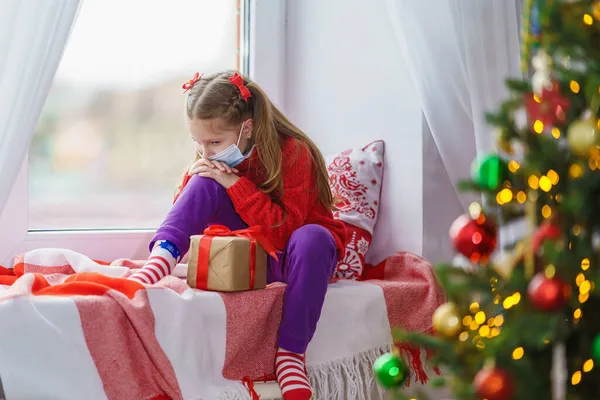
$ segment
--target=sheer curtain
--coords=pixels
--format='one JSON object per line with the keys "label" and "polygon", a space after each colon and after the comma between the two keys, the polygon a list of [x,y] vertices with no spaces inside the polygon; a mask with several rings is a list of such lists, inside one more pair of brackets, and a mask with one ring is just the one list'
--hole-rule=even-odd
{"label": "sheer curtain", "polygon": [[82,0],[3,0],[0,6],[0,213],[4,208],[11,188],[29,147],[41,110],[49,91],[71,29]]}
{"label": "sheer curtain", "polygon": [[476,198],[471,195],[457,192],[454,185],[458,180],[469,177],[472,159],[495,149],[495,137],[485,121],[485,112],[495,109],[508,93],[504,85],[506,77],[520,77],[519,38],[521,0],[437,0],[433,2],[410,0],[386,0],[390,16],[398,41],[406,60],[421,105],[424,118],[424,255],[435,261],[446,258],[451,254],[447,234],[451,222]]}

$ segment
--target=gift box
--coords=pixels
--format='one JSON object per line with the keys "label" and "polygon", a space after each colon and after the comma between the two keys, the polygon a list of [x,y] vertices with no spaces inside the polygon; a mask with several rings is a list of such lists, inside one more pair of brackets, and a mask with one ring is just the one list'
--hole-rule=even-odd
{"label": "gift box", "polygon": [[202,235],[192,236],[189,256],[187,280],[189,286],[198,289],[225,292],[231,292],[261,289],[266,286],[266,278],[268,255],[272,256],[277,259],[275,248],[268,242],[257,227],[236,231],[232,231],[223,226],[216,225],[207,228]]}

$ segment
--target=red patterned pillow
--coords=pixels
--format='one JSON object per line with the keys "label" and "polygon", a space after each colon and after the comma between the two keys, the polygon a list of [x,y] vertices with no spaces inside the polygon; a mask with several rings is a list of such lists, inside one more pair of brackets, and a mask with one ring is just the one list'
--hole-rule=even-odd
{"label": "red patterned pillow", "polygon": [[345,223],[348,242],[344,256],[339,261],[333,277],[347,279],[357,279],[361,277],[364,268],[366,253],[370,245],[378,213],[383,173],[384,141],[376,141],[363,148],[347,150],[339,154],[327,157],[328,171],[330,179],[330,185],[337,211],[334,212],[334,217]]}

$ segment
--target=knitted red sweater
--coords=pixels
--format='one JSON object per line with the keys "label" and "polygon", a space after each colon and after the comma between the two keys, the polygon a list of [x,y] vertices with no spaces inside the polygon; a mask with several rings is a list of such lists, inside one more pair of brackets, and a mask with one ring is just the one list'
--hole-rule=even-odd
{"label": "knitted red sweater", "polygon": [[257,186],[263,179],[263,169],[256,149],[249,158],[236,167],[240,172],[240,179],[227,190],[236,211],[249,226],[262,225],[265,235],[276,248],[283,249],[287,243],[293,231],[307,224],[315,224],[323,226],[331,232],[339,252],[343,253],[346,242],[345,231],[343,223],[334,219],[331,211],[320,203],[316,186],[316,176],[314,163],[308,146],[292,138],[284,138],[281,143],[283,163],[282,167],[283,187],[283,195],[281,199],[281,206],[272,201],[270,196],[260,191]]}

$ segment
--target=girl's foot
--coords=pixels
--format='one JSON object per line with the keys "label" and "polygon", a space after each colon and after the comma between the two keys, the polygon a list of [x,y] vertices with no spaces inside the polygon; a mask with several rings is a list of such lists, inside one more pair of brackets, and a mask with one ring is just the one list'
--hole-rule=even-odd
{"label": "girl's foot", "polygon": [[305,360],[304,355],[295,353],[279,348],[276,355],[276,377],[281,389],[282,395],[284,400],[309,400],[312,395],[312,389],[309,382],[305,365]]}

